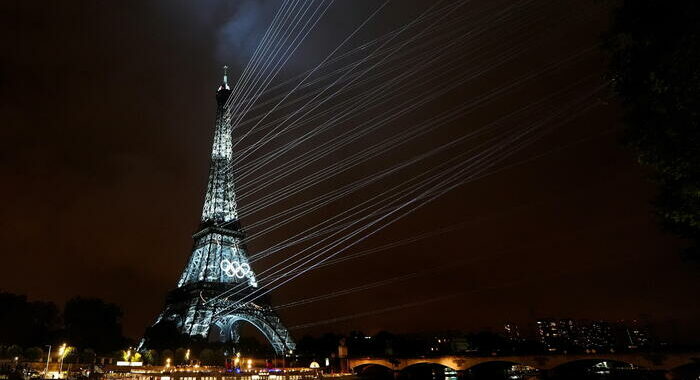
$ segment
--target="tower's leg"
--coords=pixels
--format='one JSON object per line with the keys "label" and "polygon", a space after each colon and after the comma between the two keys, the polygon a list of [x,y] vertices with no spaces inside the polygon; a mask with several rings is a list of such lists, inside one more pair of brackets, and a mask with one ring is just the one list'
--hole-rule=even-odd
{"label": "tower's leg", "polygon": [[238,344],[240,340],[240,331],[242,323],[243,322],[239,320],[231,323],[230,326],[229,336],[231,341],[236,344]]}

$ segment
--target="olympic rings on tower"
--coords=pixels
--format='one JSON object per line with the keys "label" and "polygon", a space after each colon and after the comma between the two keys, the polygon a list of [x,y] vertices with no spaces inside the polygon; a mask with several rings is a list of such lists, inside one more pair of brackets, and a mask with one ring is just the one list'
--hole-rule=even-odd
{"label": "olympic rings on tower", "polygon": [[249,264],[245,263],[241,263],[237,261],[230,261],[227,259],[222,259],[220,266],[223,272],[229,277],[235,277],[241,279],[245,278],[250,272],[250,268]]}

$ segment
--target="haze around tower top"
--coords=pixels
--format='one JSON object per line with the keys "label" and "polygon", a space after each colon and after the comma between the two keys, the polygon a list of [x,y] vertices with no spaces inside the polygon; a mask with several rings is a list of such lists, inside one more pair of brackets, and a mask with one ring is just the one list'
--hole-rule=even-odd
{"label": "haze around tower top", "polygon": [[[217,0],[208,0],[205,7],[193,7],[193,12],[198,13],[201,22],[219,25],[216,36],[215,60],[222,64],[234,64],[234,77],[247,64],[283,1],[279,0],[248,0],[232,2]],[[329,8],[291,59],[283,67],[283,71],[298,71],[316,64],[346,35],[357,25],[357,20],[366,17],[379,3],[365,0],[355,0],[353,1],[335,1]],[[365,31],[358,33],[356,41],[361,41],[378,33],[384,26],[399,25],[405,20],[399,18],[390,20],[381,20],[378,25],[366,25]],[[401,14],[411,15],[422,9],[420,4],[413,0],[401,1]]]}
{"label": "haze around tower top", "polygon": [[252,54],[270,22],[278,5],[279,1],[273,0],[247,0],[236,2],[236,8],[232,10],[228,21],[222,24],[218,32],[217,38],[216,59],[221,62],[234,62],[238,65],[244,65]]}

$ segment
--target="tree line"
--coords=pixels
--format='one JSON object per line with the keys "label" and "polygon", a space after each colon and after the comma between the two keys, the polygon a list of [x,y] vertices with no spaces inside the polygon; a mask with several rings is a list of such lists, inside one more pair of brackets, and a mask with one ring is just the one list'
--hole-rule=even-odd
{"label": "tree line", "polygon": [[75,297],[68,300],[62,310],[53,302],[39,301],[29,301],[26,296],[0,291],[0,357],[8,358],[19,357],[28,360],[37,360],[45,355],[49,344],[55,348],[64,343],[76,349],[66,356],[66,361],[87,361],[98,355],[110,355],[131,343],[123,336],[121,319],[123,315],[121,308],[115,304],[96,298]]}
{"label": "tree line", "polygon": [[700,27],[700,2],[693,0],[666,1],[662,0],[625,0],[620,2],[614,13],[612,25],[603,42],[610,57],[609,76],[614,90],[624,107],[625,117],[624,143],[635,153],[639,162],[650,170],[650,176],[657,186],[657,193],[653,205],[660,222],[664,228],[689,242],[683,253],[688,259],[700,259],[700,111]]}

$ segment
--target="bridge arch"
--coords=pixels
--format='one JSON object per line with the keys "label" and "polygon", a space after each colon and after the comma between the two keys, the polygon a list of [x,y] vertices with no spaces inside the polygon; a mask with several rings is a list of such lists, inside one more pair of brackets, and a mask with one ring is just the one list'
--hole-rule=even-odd
{"label": "bridge arch", "polygon": [[209,334],[210,338],[222,342],[232,341],[237,343],[240,338],[240,333],[241,325],[246,322],[255,327],[268,341],[278,355],[283,355],[290,349],[286,337],[280,336],[278,332],[273,325],[261,317],[251,313],[235,313],[237,314],[225,315],[216,319],[212,322]]}
{"label": "bridge arch", "polygon": [[421,379],[428,378],[434,378],[437,376],[456,376],[458,370],[447,365],[440,363],[440,361],[433,361],[427,360],[425,361],[414,362],[406,365],[399,371],[403,374],[401,375],[406,375],[410,378],[417,378]]}
{"label": "bridge arch", "polygon": [[365,367],[369,365],[375,365],[388,368],[392,370],[396,368],[392,363],[387,360],[381,359],[368,359],[362,360],[362,359],[351,364],[350,369],[354,372],[356,368],[361,368]]}
{"label": "bridge arch", "polygon": [[427,366],[425,365],[434,366],[438,366],[450,369],[455,371],[459,370],[452,365],[445,364],[443,360],[435,359],[437,360],[422,359],[424,360],[410,361],[407,362],[399,369],[404,370],[416,366]]}
{"label": "bridge arch", "polygon": [[379,363],[364,363],[351,368],[352,372],[356,374],[361,376],[366,375],[373,377],[380,377],[383,375],[390,375],[394,373],[393,369],[389,366]]}
{"label": "bridge arch", "polygon": [[531,365],[525,364],[518,362],[507,360],[501,360],[494,358],[495,359],[474,363],[464,370],[468,376],[472,376],[479,379],[510,379],[514,375],[524,376],[525,375],[531,376],[536,374],[540,369]]}
{"label": "bridge arch", "polygon": [[488,360],[476,363],[465,369],[467,370],[478,369],[486,366],[491,367],[510,367],[519,365],[526,366],[526,364],[516,362],[512,361],[504,360],[492,359],[494,360]]}

